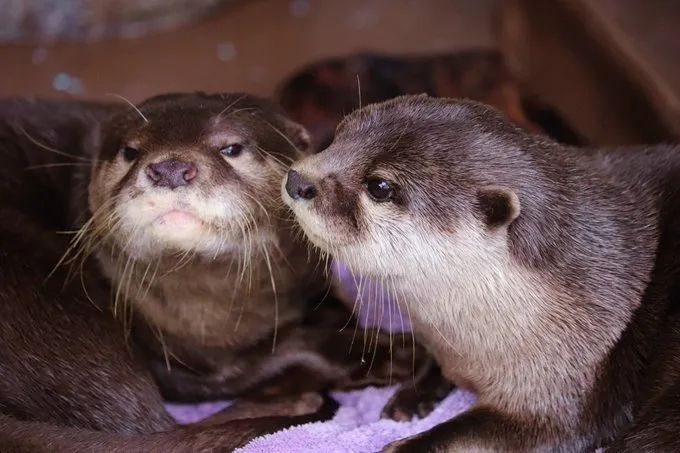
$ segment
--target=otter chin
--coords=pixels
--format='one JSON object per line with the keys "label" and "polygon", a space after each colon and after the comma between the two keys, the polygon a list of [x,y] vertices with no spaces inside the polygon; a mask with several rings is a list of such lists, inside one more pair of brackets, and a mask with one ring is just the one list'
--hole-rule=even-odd
{"label": "otter chin", "polygon": [[449,382],[473,388],[480,396],[473,409],[427,432],[391,445],[387,451],[585,451],[609,444],[617,452],[680,446],[663,433],[679,429],[677,392],[680,388],[680,355],[675,347],[668,350],[661,344],[680,344],[680,322],[672,309],[679,273],[680,191],[676,189],[680,170],[680,148],[663,145],[617,149],[575,149],[522,131],[495,110],[476,102],[420,96],[405,96],[357,110],[340,122],[330,147],[293,164],[282,184],[282,196],[310,241],[349,266],[354,272],[379,279],[411,316],[415,334],[432,353]]}
{"label": "otter chin", "polygon": [[[157,216],[152,222],[150,229],[151,236],[158,241],[166,241],[167,244],[181,250],[190,250],[196,247],[196,238],[204,238],[210,234],[209,225],[204,222],[201,218],[189,211],[176,209],[172,209]],[[219,248],[216,253],[220,253]]]}

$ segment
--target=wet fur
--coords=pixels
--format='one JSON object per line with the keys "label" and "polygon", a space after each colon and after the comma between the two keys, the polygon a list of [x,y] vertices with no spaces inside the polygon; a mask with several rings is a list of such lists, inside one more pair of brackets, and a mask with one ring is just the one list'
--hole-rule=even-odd
{"label": "wet fur", "polygon": [[[450,381],[473,388],[481,395],[476,406],[468,412],[417,437],[394,444],[388,451],[584,451],[613,442],[613,451],[637,451],[634,446],[677,449],[677,441],[662,433],[677,429],[677,354],[665,346],[677,343],[676,305],[678,269],[679,194],[675,182],[680,175],[680,148],[667,146],[604,150],[576,150],[521,131],[492,109],[472,102],[412,96],[369,106],[350,115],[339,125],[334,143],[325,151],[296,163],[293,168],[316,185],[319,195],[313,200],[293,201],[283,194],[311,241],[349,264],[357,272],[386,280],[412,315],[415,332],[431,350]],[[385,177],[398,187],[397,197],[390,203],[373,203],[363,187],[367,177]]]}

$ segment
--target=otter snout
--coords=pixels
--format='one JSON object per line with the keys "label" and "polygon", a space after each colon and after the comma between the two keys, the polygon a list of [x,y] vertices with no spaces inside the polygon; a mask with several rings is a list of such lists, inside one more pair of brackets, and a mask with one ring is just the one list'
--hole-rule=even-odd
{"label": "otter snout", "polygon": [[315,186],[297,171],[291,169],[288,173],[285,188],[289,196],[294,200],[301,199],[305,199],[309,200],[314,198],[317,194],[317,190]]}
{"label": "otter snout", "polygon": [[181,161],[174,159],[165,160],[165,161],[149,164],[144,171],[155,187],[168,187],[172,189],[189,184],[197,176],[197,168],[194,163]]}

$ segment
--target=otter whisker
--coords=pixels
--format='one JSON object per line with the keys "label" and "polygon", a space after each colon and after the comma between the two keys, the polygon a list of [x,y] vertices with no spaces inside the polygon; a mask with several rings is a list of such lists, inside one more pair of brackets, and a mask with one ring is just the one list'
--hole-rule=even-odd
{"label": "otter whisker", "polygon": [[[363,309],[365,303],[368,303],[368,301],[364,301],[363,295],[364,291],[365,280],[363,275],[359,275],[358,297],[359,305],[359,316],[363,313],[362,309]],[[362,361],[365,361],[366,341],[367,333],[366,329],[368,324],[364,322],[363,331],[362,357]],[[357,323],[354,334],[358,332],[359,323]]]}
{"label": "otter whisker", "polygon": [[257,223],[249,211],[244,211],[244,215],[247,215],[249,218],[246,223],[249,231],[249,253],[247,254],[249,274],[248,287],[248,293],[252,292],[253,274],[253,270],[254,266],[252,265],[253,253],[253,240],[252,229],[254,228],[257,236],[260,236],[258,227]]}
{"label": "otter whisker", "polygon": [[[378,305],[378,296],[380,287],[375,280],[371,279],[372,293],[371,307],[373,311],[373,323],[378,322],[378,326],[374,325],[372,327],[372,331],[370,332],[369,349],[373,346],[373,352],[367,373],[367,375],[370,373],[376,356],[379,340],[379,327],[383,320],[384,310],[384,305]],[[377,316],[379,312],[381,316]]]}
{"label": "otter whisker", "polygon": [[[358,292],[353,304],[352,313],[356,313],[356,318],[349,317],[348,323],[354,319],[354,327],[350,344],[350,351],[353,347],[357,336],[357,334],[360,324],[360,314],[356,311],[357,305],[357,300],[359,304],[359,311],[361,308],[361,304],[362,304],[360,296],[360,292]],[[362,357],[361,359],[363,364],[364,359],[363,346],[362,348]],[[358,284],[361,285],[361,276]],[[355,283],[356,288],[360,287]]]}
{"label": "otter whisker", "polygon": [[[356,313],[358,303],[361,296],[358,291],[352,305],[352,309],[347,321],[344,326],[339,330],[342,331],[350,324],[355,317]],[[353,283],[355,288],[358,288],[358,284],[355,273],[349,265],[346,265],[346,267],[350,273],[352,277]],[[354,337],[353,340],[354,342]]]}
{"label": "otter whisker", "polygon": [[216,117],[219,118],[224,112],[228,110],[234,106],[248,95],[244,94],[240,96],[228,105],[222,110],[218,113]]}
{"label": "otter whisker", "polygon": [[[69,246],[65,252],[58,261],[53,268],[46,277],[45,280],[46,281],[50,279],[61,265],[67,262],[67,259],[71,254],[74,250],[78,249],[81,242],[87,235],[88,231],[96,220],[96,212],[78,231],[72,239]],[[103,205],[97,212],[99,212],[105,208]]]}
{"label": "otter whisker", "polygon": [[45,150],[61,156],[71,158],[77,160],[83,161],[89,163],[95,162],[95,160],[93,159],[68,153],[49,146],[45,144],[40,142],[29,134],[22,126],[18,126],[21,132],[30,142],[36,146]]}
{"label": "otter whisker", "polygon": [[[392,313],[393,309],[390,303],[387,307],[388,313],[388,318],[389,326],[388,330],[389,338],[390,370],[389,384],[391,385],[392,381],[393,367],[393,343],[392,320]],[[381,277],[381,306],[384,307],[387,303],[392,301],[389,298],[389,292],[388,290],[387,300],[385,297],[385,287],[386,283],[384,277]]]}
{"label": "otter whisker", "polygon": [[264,122],[268,125],[279,135],[298,153],[302,153],[302,152],[285,133],[280,130],[270,122],[263,119]]}
{"label": "otter whisker", "polygon": [[128,342],[132,327],[132,304],[130,303],[129,292],[130,287],[134,273],[136,261],[132,259],[131,266],[129,274],[128,272],[126,287],[124,293],[122,316],[122,320],[124,335],[124,340],[126,343]]}
{"label": "otter whisker", "polygon": [[[406,332],[404,323],[403,314],[401,310],[401,303],[396,292],[396,284],[394,281],[394,276],[389,276],[389,283],[388,288],[392,291],[392,296],[391,296],[393,304],[398,312],[400,323],[400,328],[402,333]],[[405,337],[406,336],[402,335],[402,348],[405,347]]]}
{"label": "otter whisker", "polygon": [[84,260],[81,261],[80,270],[80,280],[81,286],[86,297],[91,304],[100,311],[102,311],[101,307],[97,304],[94,301],[91,297],[86,287],[84,277]]}
{"label": "otter whisker", "polygon": [[57,163],[41,164],[24,167],[24,170],[32,170],[48,168],[67,167],[82,166],[86,167],[90,167],[91,165],[90,163],[70,162],[66,162],[62,163]]}
{"label": "otter whisker", "polygon": [[256,198],[245,191],[243,191],[242,194],[243,195],[255,203],[256,203],[262,212],[267,218],[268,223],[271,225],[271,219],[270,214],[269,212],[261,202]]}
{"label": "otter whisker", "polygon": [[278,300],[275,280],[271,262],[267,248],[265,243],[261,243],[261,249],[264,254],[266,265],[270,275],[270,280],[273,293],[275,307],[275,319],[273,341],[272,349],[272,353],[275,352],[276,343],[278,331],[278,325],[279,313]]}
{"label": "otter whisker", "polygon": [[360,77],[358,73],[356,75],[357,86],[358,94],[358,98],[359,108],[361,111],[362,107],[362,101],[361,88]]}
{"label": "otter whisker", "polygon": [[[105,227],[103,226],[99,228],[96,227],[88,232],[86,240],[81,245],[78,250],[67,262],[72,266],[79,257],[81,264],[85,262],[99,246],[115,233],[117,229],[122,222],[123,221],[117,218],[114,222]],[[107,227],[109,229],[105,235],[100,236],[101,232],[106,231]]]}
{"label": "otter whisker", "polygon": [[[375,310],[374,295],[375,287],[371,283],[371,278],[365,278],[364,283],[366,290],[362,290],[362,294],[365,292],[367,296],[366,305],[366,316],[368,319],[369,313],[375,317],[374,308]],[[370,332],[370,328],[369,323],[367,318],[364,324],[364,350],[370,353],[371,348],[372,344],[372,332]]]}
{"label": "otter whisker", "polygon": [[224,248],[224,246],[226,242],[226,236],[220,240],[219,246],[216,249],[214,255],[213,253],[212,261],[214,261],[218,258],[217,257]]}
{"label": "otter whisker", "polygon": [[151,267],[151,261],[149,261],[141,278],[140,283],[138,286],[136,295],[138,299],[139,297],[140,291],[142,290],[143,286]]}
{"label": "otter whisker", "polygon": [[[115,293],[114,302],[114,317],[117,317],[117,312],[121,294],[123,283],[125,280],[126,274],[128,271],[132,257],[128,254],[125,260],[125,265],[123,269],[122,273],[117,279],[117,288]],[[128,243],[129,244],[132,240],[132,235]],[[121,252],[120,256],[124,256],[123,252]]]}
{"label": "otter whisker", "polygon": [[[119,252],[120,259],[125,259],[125,266],[121,274],[116,278],[117,282],[117,287],[114,299],[114,316],[117,316],[117,311],[120,300],[122,287],[129,269],[129,272],[132,273],[134,266],[134,260],[128,250],[140,227],[136,227],[132,231],[128,240]],[[127,299],[127,288],[123,295]],[[132,267],[129,266],[132,261]],[[124,299],[123,303],[125,303]]]}
{"label": "otter whisker", "polygon": [[[241,284],[242,283],[245,276],[246,268],[246,262],[245,253],[242,253],[242,260],[239,260],[239,267],[240,271],[239,284]],[[238,225],[241,230],[242,236],[244,240],[245,241],[247,237],[246,229],[244,225],[241,221],[237,221]]]}
{"label": "otter whisker", "polygon": [[152,286],[155,281],[160,265],[161,257],[157,257],[156,263],[154,271],[146,287],[142,300],[146,299]]}
{"label": "otter whisker", "polygon": [[[407,313],[407,315],[411,329],[412,354],[413,385],[415,389],[416,384],[415,377],[416,354],[415,335],[415,327],[413,323],[408,303],[403,303]],[[404,291],[402,287],[401,291],[404,301],[408,300],[406,299]]]}
{"label": "otter whisker", "polygon": [[168,351],[161,328],[158,326],[156,326],[157,334],[157,338],[159,341],[161,345],[162,351],[164,358],[167,372],[171,372],[171,364],[169,358]]}
{"label": "otter whisker", "polygon": [[[327,285],[326,290],[321,298],[321,299],[318,304],[314,307],[314,310],[317,310],[327,299],[332,289],[332,285],[330,281],[328,281]],[[339,330],[339,332],[341,331],[343,330]]]}
{"label": "otter whisker", "polygon": [[128,99],[125,97],[119,94],[113,93],[105,93],[106,95],[115,97],[125,102],[133,108],[139,115],[144,121],[144,122],[148,124],[149,122],[148,118],[144,115],[138,107]]}
{"label": "otter whisker", "polygon": [[[256,148],[261,154],[274,160],[274,163],[280,168],[282,172],[281,177],[290,167],[290,165],[296,160],[291,158],[280,153],[276,153],[268,151],[258,145]],[[285,159],[289,162],[284,162],[280,159]]]}
{"label": "otter whisker", "polygon": [[[69,272],[70,274],[76,261],[80,258],[81,265],[85,262],[98,247],[112,235],[113,235],[121,222],[118,218],[114,223],[107,222],[106,227],[104,225],[100,226],[95,225],[93,228],[89,228],[84,236],[84,240],[80,243],[76,252],[65,262],[71,265]],[[106,231],[107,227],[109,230],[106,235],[101,236],[101,232]]]}
{"label": "otter whisker", "polygon": [[162,273],[161,279],[180,270],[190,263],[195,255],[195,251],[193,248],[189,248],[182,252],[179,256],[175,266],[167,271],[163,274]]}
{"label": "otter whisker", "polygon": [[[277,156],[278,160],[278,161],[282,163],[284,167],[289,168],[290,164],[294,163],[297,159],[276,151],[271,151],[260,147],[260,148],[266,155],[271,156]],[[285,161],[281,162],[281,160],[282,159]]]}

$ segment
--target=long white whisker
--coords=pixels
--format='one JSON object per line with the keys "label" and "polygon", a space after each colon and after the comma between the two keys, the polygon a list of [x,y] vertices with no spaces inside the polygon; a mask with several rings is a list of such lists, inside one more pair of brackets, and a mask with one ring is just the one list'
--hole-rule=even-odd
{"label": "long white whisker", "polygon": [[115,93],[105,93],[106,95],[113,96],[121,100],[122,100],[131,106],[147,124],[150,123],[148,119],[135,104],[123,96]]}

